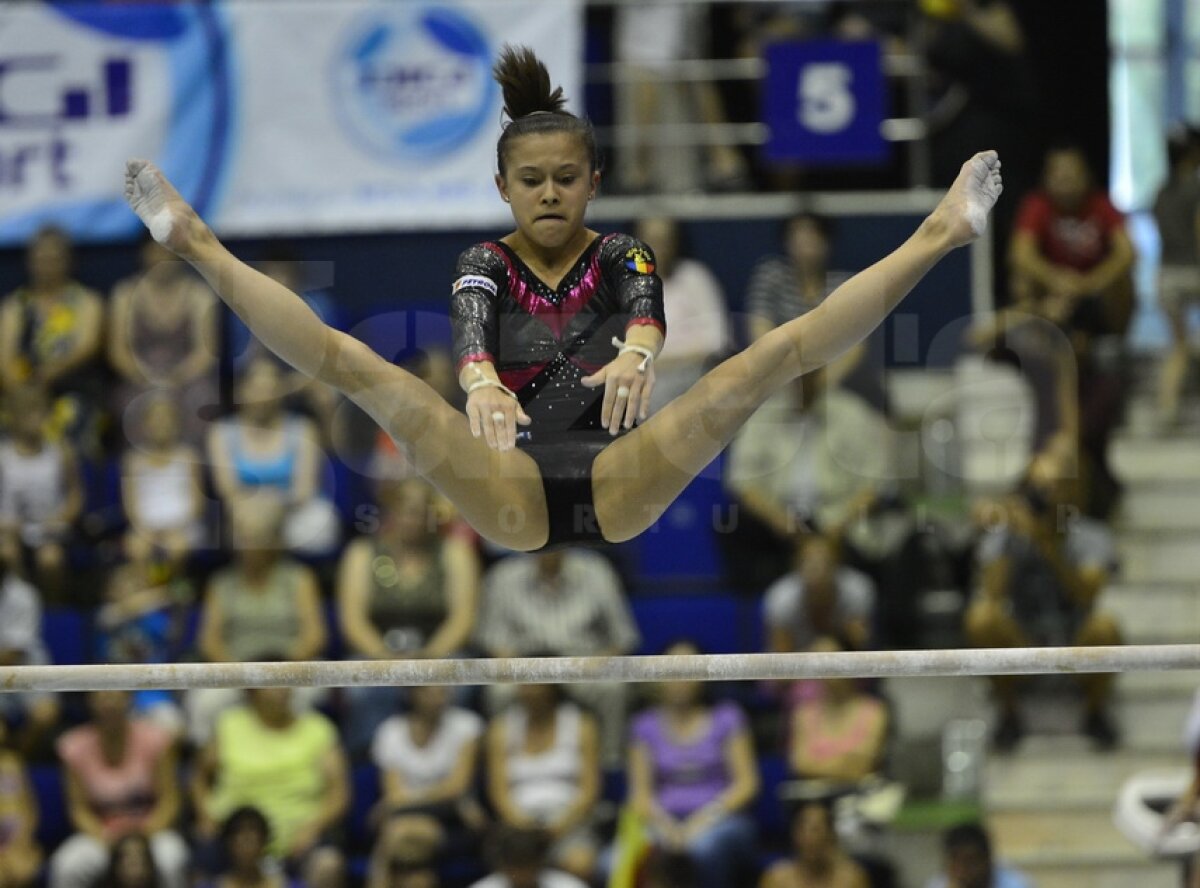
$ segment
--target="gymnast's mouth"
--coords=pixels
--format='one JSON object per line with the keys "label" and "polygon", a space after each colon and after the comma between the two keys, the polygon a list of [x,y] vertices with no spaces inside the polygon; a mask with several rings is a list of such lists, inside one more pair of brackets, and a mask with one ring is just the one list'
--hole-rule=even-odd
{"label": "gymnast's mouth", "polygon": [[566,216],[559,214],[543,214],[545,215],[538,216],[535,221],[565,221]]}

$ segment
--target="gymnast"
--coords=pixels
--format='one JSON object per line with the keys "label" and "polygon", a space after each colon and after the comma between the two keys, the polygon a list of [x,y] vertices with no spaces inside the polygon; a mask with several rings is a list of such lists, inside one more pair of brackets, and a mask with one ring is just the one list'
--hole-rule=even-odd
{"label": "gymnast", "polygon": [[592,124],[566,111],[561,87],[553,89],[546,67],[528,49],[506,47],[494,69],[509,120],[498,139],[496,183],[501,198],[510,204],[516,229],[499,240],[470,247],[460,258],[452,290],[451,313],[460,383],[468,394],[465,417],[421,380],[380,357],[362,342],[324,325],[300,298],[231,255],[153,164],[131,159],[126,168],[125,197],[156,240],[192,265],[267,347],[294,368],[341,391],[369,414],[408,454],[415,466],[483,536],[509,549],[531,551],[553,544],[628,541],[648,528],[767,398],[800,375],[823,366],[866,337],[941,258],[985,233],[989,212],[1002,190],[999,159],[994,151],[971,157],[939,204],[900,248],[840,286],[818,308],[775,329],[703,376],[693,387],[644,422],[654,379],[653,362],[665,335],[661,289],[649,248],[625,234],[600,235],[585,226],[584,214],[601,181]]}

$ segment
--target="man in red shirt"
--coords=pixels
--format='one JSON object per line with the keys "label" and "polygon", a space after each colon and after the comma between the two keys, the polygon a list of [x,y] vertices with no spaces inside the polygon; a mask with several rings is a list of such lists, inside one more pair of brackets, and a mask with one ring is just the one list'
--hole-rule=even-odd
{"label": "man in red shirt", "polygon": [[1082,334],[1123,334],[1127,328],[1133,305],[1132,274],[1134,250],[1124,226],[1124,218],[1104,193],[1094,187],[1083,151],[1074,145],[1050,149],[1046,157],[1041,189],[1027,195],[1020,206],[1011,250],[1015,295],[1019,305]]}

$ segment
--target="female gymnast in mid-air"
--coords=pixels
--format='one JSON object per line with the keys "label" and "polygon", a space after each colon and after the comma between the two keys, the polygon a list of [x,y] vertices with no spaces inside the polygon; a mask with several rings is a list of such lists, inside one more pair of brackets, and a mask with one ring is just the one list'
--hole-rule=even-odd
{"label": "female gymnast in mid-air", "polygon": [[646,420],[655,357],[665,337],[660,283],[650,250],[626,234],[602,236],[584,226],[585,211],[601,180],[591,123],[565,111],[561,87],[553,90],[546,69],[529,50],[506,48],[495,68],[509,119],[498,140],[496,186],[510,206],[517,228],[498,241],[478,244],[461,255],[453,286],[451,311],[460,382],[468,393],[465,417],[419,379],[383,359],[360,341],[324,325],[298,296],[233,257],[155,166],[137,159],[126,165],[126,198],[156,240],[193,265],[262,343],[296,369],[345,393],[405,448],[415,465],[483,536],[513,550],[535,550],[551,544],[629,540],[647,529],[769,396],[802,374],[821,367],[867,336],[943,256],[985,233],[988,213],[1002,191],[999,160],[993,151],[971,157],[939,204],[903,245],[838,288],[817,309],[777,328],[705,375],[688,391]]}

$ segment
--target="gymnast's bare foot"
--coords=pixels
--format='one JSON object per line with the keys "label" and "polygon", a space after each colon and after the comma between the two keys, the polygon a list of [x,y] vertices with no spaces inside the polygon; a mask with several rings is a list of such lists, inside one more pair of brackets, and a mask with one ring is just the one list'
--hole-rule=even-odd
{"label": "gymnast's bare foot", "polygon": [[145,160],[134,159],[127,162],[125,177],[125,198],[157,242],[186,259],[192,252],[197,242],[207,232],[207,228],[197,215],[155,165]]}
{"label": "gymnast's bare foot", "polygon": [[1002,192],[1001,164],[996,151],[987,151],[975,155],[963,165],[958,176],[927,221],[946,240],[951,248],[962,246],[983,235],[987,229],[988,215]]}

